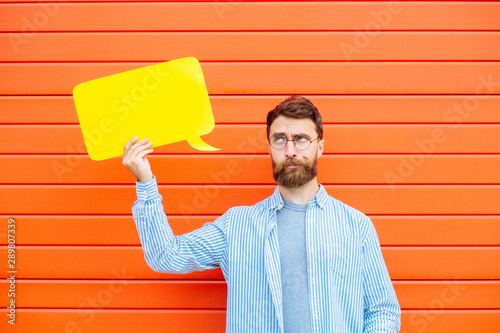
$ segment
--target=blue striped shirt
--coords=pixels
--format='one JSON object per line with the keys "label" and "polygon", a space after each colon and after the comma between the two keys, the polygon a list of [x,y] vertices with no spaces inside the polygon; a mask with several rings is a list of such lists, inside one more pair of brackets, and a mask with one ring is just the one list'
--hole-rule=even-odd
{"label": "blue striped shirt", "polygon": [[[226,323],[226,332],[264,332],[268,333],[283,332],[283,317],[281,275],[276,220],[276,211],[284,206],[278,187],[271,196],[253,206],[233,207],[213,222],[207,223],[201,228],[183,235],[175,236],[168,224],[155,178],[145,183],[136,182],[137,199],[132,209],[147,264],[156,272],[182,273],[221,267],[228,289]],[[318,193],[310,200],[306,213],[306,242],[312,331],[335,333],[360,332],[398,332],[400,327],[400,308],[381,253],[379,241],[372,223],[367,216],[328,195],[321,184]]]}

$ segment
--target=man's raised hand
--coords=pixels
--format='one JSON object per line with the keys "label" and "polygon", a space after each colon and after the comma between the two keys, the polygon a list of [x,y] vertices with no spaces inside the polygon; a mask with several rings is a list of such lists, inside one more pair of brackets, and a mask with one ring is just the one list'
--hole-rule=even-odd
{"label": "man's raised hand", "polygon": [[148,149],[152,146],[153,142],[148,142],[147,138],[141,140],[137,142],[138,135],[127,142],[124,147],[124,151],[122,163],[136,178],[140,182],[145,182],[153,178],[153,174],[148,160],[146,156],[154,150],[152,148]]}

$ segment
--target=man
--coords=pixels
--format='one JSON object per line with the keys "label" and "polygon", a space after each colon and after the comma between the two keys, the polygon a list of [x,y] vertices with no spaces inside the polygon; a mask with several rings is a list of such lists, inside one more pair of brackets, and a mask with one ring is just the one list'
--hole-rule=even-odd
{"label": "man", "polygon": [[322,155],[324,148],[322,121],[317,108],[307,98],[292,96],[278,105],[267,115],[267,131],[274,178],[278,186],[271,196],[253,206],[233,207],[214,222],[205,224],[202,228],[180,236],[174,236],[168,224],[157,188],[157,183],[146,157],[153,149],[146,139],[137,142],[137,137],[130,140],[124,147],[123,163],[136,177],[137,199],[133,207],[133,214],[148,265],[157,272],[183,273],[220,267],[228,285],[226,332],[247,332],[333,332],[398,332],[400,325],[400,308],[383,259],[375,229],[367,216],[328,195],[324,187],[316,181],[317,159]]}

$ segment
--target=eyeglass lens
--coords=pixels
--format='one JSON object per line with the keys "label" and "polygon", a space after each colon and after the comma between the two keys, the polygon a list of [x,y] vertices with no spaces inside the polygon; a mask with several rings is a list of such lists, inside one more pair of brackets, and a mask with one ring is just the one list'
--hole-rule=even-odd
{"label": "eyeglass lens", "polygon": [[288,140],[285,135],[281,134],[276,134],[278,135],[273,135],[270,140],[270,144],[276,149],[283,149],[286,145],[288,141],[293,141],[294,144],[297,149],[301,150],[305,150],[309,148],[311,144],[311,141],[309,136],[305,134],[299,134],[295,136],[294,136],[293,140]]}

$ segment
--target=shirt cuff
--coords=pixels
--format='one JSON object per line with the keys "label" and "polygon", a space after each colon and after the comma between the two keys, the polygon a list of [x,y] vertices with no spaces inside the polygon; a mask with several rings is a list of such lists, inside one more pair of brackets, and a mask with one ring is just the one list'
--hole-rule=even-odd
{"label": "shirt cuff", "polygon": [[146,201],[152,199],[153,199],[159,195],[157,181],[156,183],[156,178],[154,175],[152,179],[145,182],[140,182],[136,179],[136,191],[137,199],[142,201]]}

